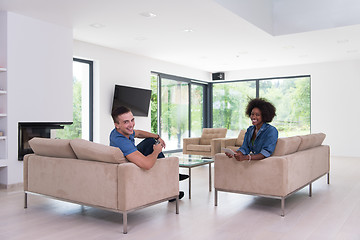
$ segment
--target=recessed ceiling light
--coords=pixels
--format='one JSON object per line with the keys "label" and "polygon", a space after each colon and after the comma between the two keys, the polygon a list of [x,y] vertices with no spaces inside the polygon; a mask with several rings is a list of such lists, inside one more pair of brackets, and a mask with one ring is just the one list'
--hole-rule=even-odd
{"label": "recessed ceiling light", "polygon": [[282,47],[286,50],[290,50],[295,48],[295,46],[291,45],[286,45],[288,46],[284,46]]}
{"label": "recessed ceiling light", "polygon": [[302,54],[304,55],[300,55],[297,57],[302,58],[307,58],[309,56],[306,54]]}
{"label": "recessed ceiling light", "polygon": [[189,28],[182,30],[185,32],[190,32],[188,33],[193,32],[194,32],[194,30]]}
{"label": "recessed ceiling light", "polygon": [[135,40],[139,41],[143,41],[147,40],[147,38],[142,36],[137,36],[139,37],[135,37]]}
{"label": "recessed ceiling light", "polygon": [[144,12],[140,13],[141,16],[149,18],[152,18],[158,16],[154,13],[150,12]]}
{"label": "recessed ceiling light", "polygon": [[346,52],[350,54],[357,53],[358,53],[358,50],[354,49],[355,50],[349,50]]}
{"label": "recessed ceiling light", "polygon": [[344,44],[349,42],[349,40],[347,39],[343,39],[341,40],[337,40],[337,43],[340,44]]}
{"label": "recessed ceiling light", "polygon": [[105,27],[105,25],[98,23],[94,23],[89,25],[92,27],[97,28],[101,28]]}

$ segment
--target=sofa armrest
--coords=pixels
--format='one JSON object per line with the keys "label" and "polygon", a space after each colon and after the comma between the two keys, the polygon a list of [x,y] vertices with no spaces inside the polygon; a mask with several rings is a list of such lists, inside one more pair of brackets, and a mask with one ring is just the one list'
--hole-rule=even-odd
{"label": "sofa armrest", "polygon": [[24,156],[23,163],[23,185],[24,191],[28,191],[28,159],[30,156],[34,156],[36,154],[27,154]]}
{"label": "sofa armrest", "polygon": [[213,156],[217,153],[221,153],[222,149],[221,151],[222,141],[226,138],[215,138],[211,140],[211,156]]}
{"label": "sofa armrest", "polygon": [[238,161],[233,158],[229,158],[223,153],[215,154],[214,175],[214,185],[216,189],[228,191],[259,195],[282,196],[286,195],[287,185],[287,178],[288,160],[283,157],[271,157],[258,161]]}
{"label": "sofa armrest", "polygon": [[201,138],[199,137],[197,138],[183,138],[183,152],[184,154],[188,154],[187,147],[190,144],[200,145],[200,140]]}
{"label": "sofa armrest", "polygon": [[330,171],[330,147],[326,145],[322,145],[294,153],[286,156],[288,159],[289,164],[288,177],[288,192],[294,191],[294,190],[307,184],[324,175]]}
{"label": "sofa armrest", "polygon": [[159,159],[158,159],[153,167],[149,170],[142,169],[132,163],[124,163],[118,165],[118,209],[121,211],[125,211],[129,210],[171,197],[173,197],[179,194],[179,159],[176,157],[168,157]]}
{"label": "sofa armrest", "polygon": [[226,148],[228,146],[235,146],[235,145],[237,138],[225,138],[221,140],[221,153],[225,153],[224,152],[222,149],[222,148]]}

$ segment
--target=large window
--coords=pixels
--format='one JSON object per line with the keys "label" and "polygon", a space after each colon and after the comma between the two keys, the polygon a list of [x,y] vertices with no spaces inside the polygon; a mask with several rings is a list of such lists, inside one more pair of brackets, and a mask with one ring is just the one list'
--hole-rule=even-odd
{"label": "large window", "polygon": [[93,88],[92,90],[93,82],[93,62],[91,61],[80,59],[74,59],[73,62],[73,124],[69,125],[65,125],[64,130],[56,130],[56,138],[69,139],[80,138],[92,141],[93,139]]}
{"label": "large window", "polygon": [[161,116],[160,120],[161,126],[161,130],[160,134],[167,144],[168,149],[182,149],[182,139],[185,137],[189,137],[189,87],[188,83],[163,78],[161,81]]}
{"label": "large window", "polygon": [[272,125],[276,126],[279,132],[282,137],[288,136],[308,134],[310,133],[310,119],[311,114],[310,107],[311,107],[310,100],[310,77],[299,77],[295,78],[285,78],[259,81],[260,86],[259,87],[260,91],[259,96],[267,99],[275,105],[277,110],[276,113],[277,115],[273,121]]}
{"label": "large window", "polygon": [[[151,110],[152,131],[160,133],[161,137],[167,142],[167,150],[176,151],[182,148],[182,139],[186,137],[200,137],[203,127],[228,128],[227,137],[237,137],[241,129],[247,129],[251,124],[249,117],[245,115],[246,106],[250,98],[260,97],[265,98],[274,104],[277,109],[277,115],[271,123],[278,129],[280,137],[290,136],[310,133],[311,106],[310,99],[310,76],[291,77],[268,79],[258,79],[250,80],[225,82],[223,81],[206,83],[169,75],[154,73],[151,78],[151,84],[153,92]],[[211,94],[209,94],[210,89],[212,89]]]}
{"label": "large window", "polygon": [[227,136],[232,137],[238,136],[240,129],[246,128],[249,124],[249,118],[245,116],[244,112],[249,98],[253,98],[256,97],[256,82],[252,81],[244,81],[240,82],[234,82],[214,84],[213,87],[213,128],[228,128]]}
{"label": "large window", "polygon": [[202,130],[204,126],[204,110],[206,109],[205,102],[205,97],[204,93],[206,92],[206,89],[204,85],[200,84],[191,84],[191,105],[190,124],[191,128],[190,126],[191,131],[190,134],[191,137],[200,137],[202,133]]}
{"label": "large window", "polygon": [[259,97],[264,98],[273,103],[277,110],[276,113],[277,115],[271,124],[278,129],[280,137],[290,136],[310,133],[310,76],[303,76],[301,77],[295,77],[271,79],[260,79],[243,81],[215,83],[213,85],[213,127],[224,127],[228,129],[227,137],[236,137],[241,129],[245,129],[251,124],[248,116],[245,115],[245,110],[249,98]]}
{"label": "large window", "polygon": [[191,79],[182,78],[165,74],[153,73],[151,76],[151,87],[152,91],[151,104],[151,130],[155,133],[159,133],[166,143],[166,151],[177,151],[182,150],[183,138],[190,137],[196,137],[201,135],[204,124],[204,118],[206,102],[206,84],[193,82]]}

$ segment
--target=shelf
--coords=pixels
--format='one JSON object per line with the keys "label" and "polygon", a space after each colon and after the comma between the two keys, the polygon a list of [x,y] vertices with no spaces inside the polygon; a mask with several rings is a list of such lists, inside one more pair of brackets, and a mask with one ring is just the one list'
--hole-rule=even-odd
{"label": "shelf", "polygon": [[0,72],[6,72],[8,70],[5,68],[0,68]]}
{"label": "shelf", "polygon": [[7,159],[0,159],[0,167],[7,167]]}
{"label": "shelf", "polygon": [[6,136],[0,136],[0,140],[6,140]]}
{"label": "shelf", "polygon": [[6,117],[8,115],[5,113],[0,113],[0,117]]}
{"label": "shelf", "polygon": [[4,95],[7,94],[7,91],[3,90],[0,90],[0,95]]}

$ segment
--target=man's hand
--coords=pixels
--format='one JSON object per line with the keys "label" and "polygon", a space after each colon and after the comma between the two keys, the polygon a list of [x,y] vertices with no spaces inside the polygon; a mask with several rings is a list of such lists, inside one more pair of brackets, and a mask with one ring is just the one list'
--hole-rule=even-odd
{"label": "man's hand", "polygon": [[[162,147],[161,140],[160,143],[161,144],[155,144],[153,145],[153,149],[157,156],[161,151],[162,153]],[[158,139],[160,140],[160,138]]]}
{"label": "man's hand", "polygon": [[165,148],[166,146],[166,145],[164,141],[160,136],[158,139],[159,140],[162,147]]}

